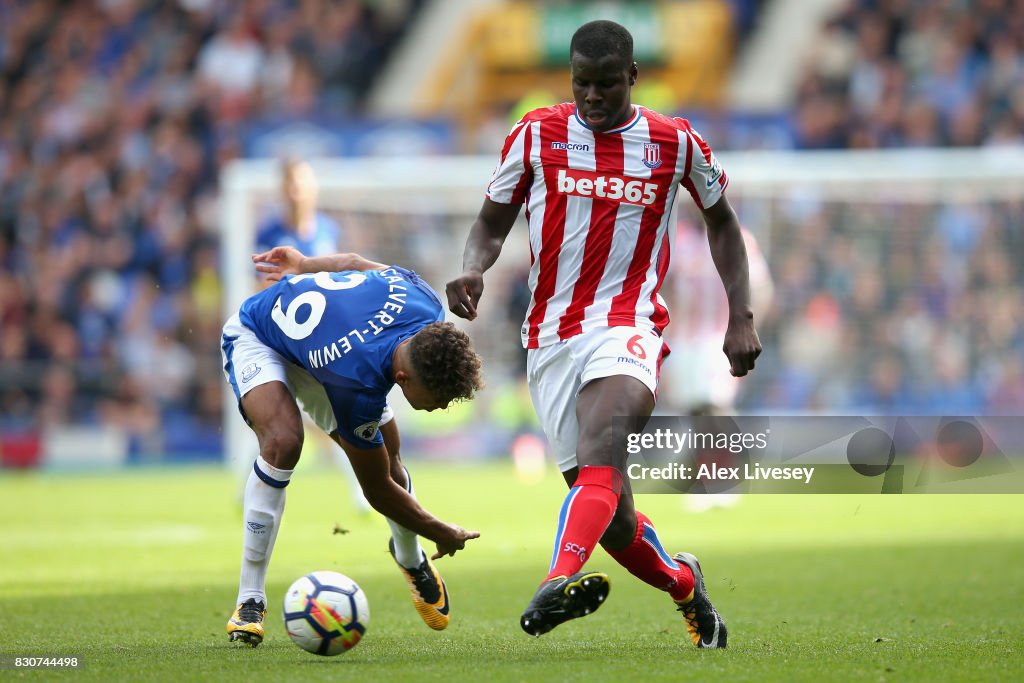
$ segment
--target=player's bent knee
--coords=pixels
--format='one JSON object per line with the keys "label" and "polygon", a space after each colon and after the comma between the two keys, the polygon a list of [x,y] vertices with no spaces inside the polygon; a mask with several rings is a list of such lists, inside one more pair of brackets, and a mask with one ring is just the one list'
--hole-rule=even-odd
{"label": "player's bent knee", "polygon": [[293,430],[274,430],[263,434],[260,439],[260,446],[261,456],[272,466],[281,469],[294,469],[299,459],[303,443],[303,434],[301,430],[297,432]]}

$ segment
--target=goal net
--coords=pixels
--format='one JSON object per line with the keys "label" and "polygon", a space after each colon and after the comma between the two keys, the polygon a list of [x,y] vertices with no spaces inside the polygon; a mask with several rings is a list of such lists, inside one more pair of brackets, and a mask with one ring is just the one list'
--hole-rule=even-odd
{"label": "goal net", "polygon": [[[1024,155],[1010,151],[973,149],[858,152],[760,152],[719,154],[731,181],[727,194],[768,265],[773,295],[756,313],[764,351],[754,373],[741,383],[735,410],[782,413],[943,414],[1020,413],[1024,408],[1024,328],[1021,323],[1024,247]],[[343,228],[344,250],[416,269],[442,296],[445,282],[460,272],[463,245],[496,160],[491,157],[331,159],[312,162],[320,187],[320,209],[333,215]],[[501,396],[520,393],[525,357],[519,343],[519,330],[526,305],[525,278],[530,258],[524,217],[520,217],[495,267],[489,272],[477,322],[455,321],[471,335],[484,360],[488,387],[477,401],[449,415],[424,420],[410,412],[401,398],[392,402],[402,421],[403,434],[426,439],[444,432],[445,421],[456,426],[439,450],[467,458],[504,447],[498,433],[515,422]],[[224,309],[228,315],[256,288],[250,257],[256,225],[279,203],[279,164],[270,160],[243,160],[231,163],[222,176]],[[672,330],[693,331],[695,316],[708,315],[706,329],[715,329],[720,291],[698,292],[681,269],[694,267],[692,259],[679,254],[679,244],[663,292],[674,318],[667,335],[675,353],[666,361],[662,381],[677,386],[703,374],[721,376],[721,331],[714,358],[695,353],[693,339]],[[230,458],[250,439],[229,395],[225,402],[226,448]],[[686,192],[679,191],[679,236],[701,221]],[[679,391],[667,390],[659,406],[662,413],[686,410]],[[699,294],[711,302],[711,310],[695,310],[693,299]],[[687,249],[708,249],[698,241],[684,240]],[[755,281],[755,300],[768,286]]]}

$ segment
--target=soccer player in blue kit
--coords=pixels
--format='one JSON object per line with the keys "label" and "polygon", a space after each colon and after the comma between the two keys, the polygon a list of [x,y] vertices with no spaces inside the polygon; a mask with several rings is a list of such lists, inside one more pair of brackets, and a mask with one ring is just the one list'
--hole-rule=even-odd
{"label": "soccer player in blue kit", "polygon": [[[262,642],[267,597],[264,581],[285,505],[285,491],[299,458],[304,436],[299,407],[347,453],[368,502],[387,518],[391,531],[389,549],[409,584],[417,611],[430,628],[444,630],[450,619],[446,585],[430,561],[460,550],[480,533],[440,521],[420,506],[399,455],[400,437],[386,394],[397,383],[414,409],[431,411],[471,397],[482,387],[479,359],[467,335],[446,322],[438,296],[414,271],[378,263],[352,253],[308,258],[292,247],[278,247],[252,257],[258,271],[266,273],[276,284],[248,298],[224,326],[222,345],[225,375],[238,399],[240,412],[257,435],[261,450],[245,487],[242,564],[236,610],[226,626],[230,640],[257,646]],[[419,544],[418,535],[436,543],[436,552],[429,559]]]}
{"label": "soccer player in blue kit", "polygon": [[[280,191],[281,201],[279,209],[268,216],[257,228],[255,240],[256,252],[265,252],[279,246],[290,246],[309,256],[324,256],[339,253],[344,231],[334,218],[318,208],[320,188],[316,173],[310,163],[297,157],[289,157],[281,161]],[[371,508],[366,500],[346,454],[331,443],[323,444],[324,438],[306,442],[307,453],[324,451],[341,471],[350,494],[352,504],[358,513],[369,513]],[[244,479],[252,468],[252,462],[257,454],[255,448],[249,457],[238,457],[235,461],[239,470],[240,498],[244,491]],[[272,282],[263,282],[260,288],[267,286]]]}

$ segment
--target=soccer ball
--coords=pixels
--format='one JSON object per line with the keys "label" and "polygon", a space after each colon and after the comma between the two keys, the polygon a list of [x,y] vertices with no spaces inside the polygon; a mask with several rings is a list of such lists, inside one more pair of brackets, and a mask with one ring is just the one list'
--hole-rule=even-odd
{"label": "soccer ball", "polygon": [[299,647],[314,654],[333,657],[354,648],[365,634],[370,615],[366,596],[358,584],[348,577],[333,571],[315,571],[300,578],[293,583],[286,593],[283,608],[284,623],[288,634]]}

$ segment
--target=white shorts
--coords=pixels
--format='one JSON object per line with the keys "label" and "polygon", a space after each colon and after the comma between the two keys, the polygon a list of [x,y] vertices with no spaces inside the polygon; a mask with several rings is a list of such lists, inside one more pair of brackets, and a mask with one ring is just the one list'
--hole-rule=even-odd
{"label": "white shorts", "polygon": [[[241,398],[254,388],[272,381],[280,381],[286,385],[302,409],[316,425],[329,435],[337,430],[337,423],[332,406],[322,385],[303,368],[290,362],[271,348],[262,343],[252,331],[240,323],[239,315],[235,314],[224,325],[222,337],[222,357],[225,376],[235,393],[242,416],[249,422],[241,406]],[[386,404],[379,424],[383,425],[395,418],[390,404]]]}
{"label": "white shorts", "polygon": [[528,351],[527,364],[528,381],[534,406],[555,456],[558,467],[563,472],[577,466],[576,451],[579,430],[576,411],[576,402],[580,389],[594,379],[620,375],[633,377],[641,381],[656,395],[661,360],[665,349],[663,339],[651,329],[628,327],[604,327],[591,330],[559,343]]}

